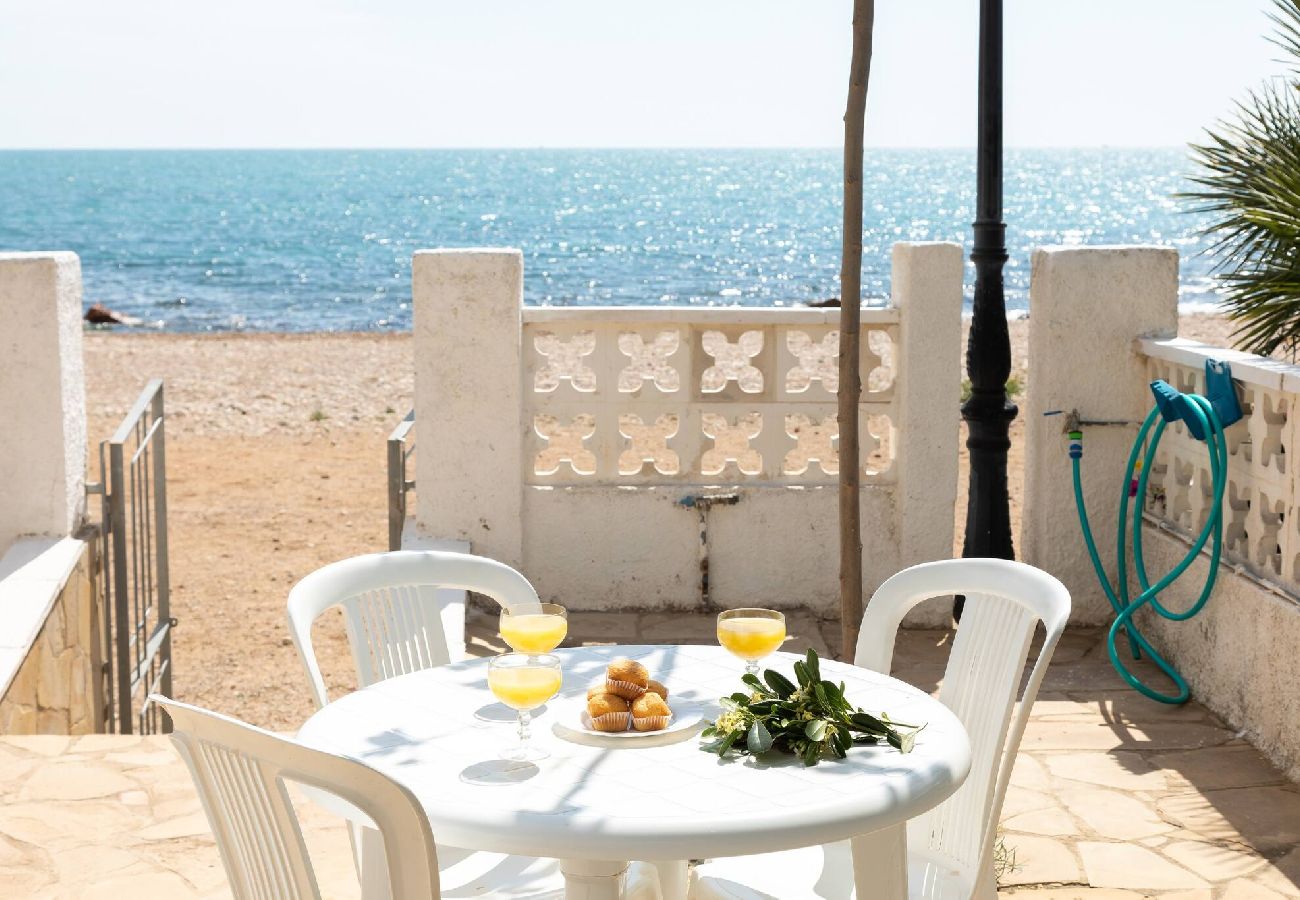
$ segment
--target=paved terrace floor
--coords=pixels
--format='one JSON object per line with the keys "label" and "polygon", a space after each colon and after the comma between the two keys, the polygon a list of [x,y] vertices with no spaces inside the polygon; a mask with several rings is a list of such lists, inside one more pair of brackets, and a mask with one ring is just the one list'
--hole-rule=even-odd
{"label": "paved terrace floor", "polygon": [[[1042,900],[1133,900],[1149,897],[1207,900],[1300,897],[1300,786],[1286,781],[1263,757],[1200,705],[1164,708],[1126,691],[1106,660],[1101,633],[1086,630],[1065,635],[1034,711],[1003,812],[1003,838],[1015,865],[1003,878],[1004,896]],[[93,736],[73,739],[52,737],[0,737],[0,896],[132,900],[229,896],[217,854],[184,767],[164,737]],[[712,642],[712,616],[598,614],[574,617],[570,630],[574,642]],[[357,896],[346,832],[337,820],[303,802],[308,838],[327,898]],[[900,635],[895,675],[929,690],[937,686],[951,638],[949,632],[927,631]],[[790,618],[791,650],[812,646],[826,654],[835,642],[835,628],[807,617]],[[474,616],[470,628],[471,650],[485,654],[499,648],[493,618]]]}

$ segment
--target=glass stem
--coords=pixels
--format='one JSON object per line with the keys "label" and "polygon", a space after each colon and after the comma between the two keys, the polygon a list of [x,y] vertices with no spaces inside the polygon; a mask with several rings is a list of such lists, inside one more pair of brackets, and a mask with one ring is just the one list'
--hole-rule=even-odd
{"label": "glass stem", "polygon": [[758,676],[760,670],[759,669],[758,660],[747,660],[746,662],[745,669],[746,673]]}
{"label": "glass stem", "polygon": [[518,724],[519,746],[520,750],[524,750],[529,746],[530,736],[531,711],[527,710],[520,710],[518,713]]}

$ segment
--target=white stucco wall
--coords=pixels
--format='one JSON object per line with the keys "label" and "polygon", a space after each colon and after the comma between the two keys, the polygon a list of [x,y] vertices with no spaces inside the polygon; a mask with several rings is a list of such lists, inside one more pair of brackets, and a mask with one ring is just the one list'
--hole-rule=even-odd
{"label": "white stucco wall", "polygon": [[[1187,680],[1194,697],[1226,720],[1294,781],[1300,781],[1300,634],[1300,601],[1233,573],[1229,566],[1221,566],[1214,593],[1200,613],[1188,622],[1171,621],[1147,611],[1137,617],[1143,633]],[[1146,524],[1144,543],[1148,568],[1152,573],[1166,573],[1185,556],[1188,548],[1185,542]],[[1188,569],[1183,578],[1161,595],[1161,603],[1172,610],[1187,610],[1198,597],[1208,572],[1208,559],[1202,554]],[[1160,690],[1169,690],[1168,684],[1156,684]]]}
{"label": "white stucco wall", "polygon": [[82,346],[81,276],[78,256],[69,252],[0,253],[0,384],[0,554],[19,535],[65,536],[78,528],[85,512],[84,477],[87,447]]}
{"label": "white stucco wall", "polygon": [[413,257],[413,324],[415,351],[417,521],[422,532],[433,537],[469,541],[476,552],[515,566],[521,566],[522,458],[520,322],[523,280],[522,252],[508,249],[420,250]]}
{"label": "white stucco wall", "polygon": [[[804,329],[818,342],[838,321],[833,311],[716,309],[690,324],[694,310],[603,310],[601,317],[579,308],[558,311],[522,346],[522,255],[514,250],[442,250],[416,253],[413,278],[416,351],[416,519],[421,535],[469,541],[473,551],[519,566],[544,596],[576,609],[686,609],[700,605],[700,525],[698,511],[680,503],[686,497],[736,491],[736,506],[715,506],[708,512],[710,601],[714,606],[766,605],[834,614],[838,595],[837,499],[833,476],[785,477],[777,465],[790,445],[782,415],[834,413],[834,395],[820,385],[793,395],[783,376],[794,361],[785,340],[789,329]],[[864,326],[894,335],[895,385],[863,403],[868,414],[889,413],[893,429],[893,469],[863,491],[864,586],[868,592],[903,565],[951,555],[956,488],[962,255],[957,244],[926,243],[895,246],[893,310],[864,315]],[[682,414],[682,429],[673,441],[685,468],[661,479],[652,469],[621,481],[607,468],[622,442],[616,423],[620,412]],[[698,432],[701,411],[721,412],[730,420],[750,409],[764,409],[764,433],[754,441],[766,460],[763,475],[744,478],[730,464],[721,477],[700,476],[698,454],[712,444]],[[602,479],[584,481],[565,467],[557,480],[533,472],[539,444],[533,412],[552,411],[565,424],[577,413],[593,412],[600,429],[587,445],[602,461]],[[700,394],[700,334],[716,328],[734,342],[749,328],[766,334],[763,352],[753,361],[767,373],[762,391],[748,395],[731,382],[716,394]],[[610,386],[627,360],[615,346],[622,330],[648,338],[676,324],[691,342],[672,355],[683,385],[662,396],[650,385],[620,393]],[[589,332],[598,348],[586,351],[600,389],[581,390],[567,381],[544,397],[535,390],[538,351],[531,342],[545,331],[567,342]],[[920,614],[920,621],[947,621],[947,603]]]}
{"label": "white stucco wall", "polygon": [[[1035,253],[1031,297],[1025,505],[1022,545],[1025,559],[1059,577],[1072,592],[1075,622],[1102,623],[1114,619],[1084,549],[1076,516],[1063,416],[1044,417],[1044,411],[1077,409],[1082,419],[1142,420],[1154,404],[1148,385],[1157,374],[1187,390],[1202,390],[1199,374],[1207,357],[1231,362],[1242,402],[1254,405],[1245,419],[1227,430],[1232,525],[1225,526],[1225,555],[1212,596],[1196,618],[1173,622],[1145,610],[1136,618],[1143,633],[1189,682],[1192,695],[1230,723],[1293,779],[1300,779],[1300,604],[1294,592],[1299,568],[1292,538],[1278,531],[1270,538],[1268,515],[1282,503],[1286,528],[1295,529],[1298,473],[1284,462],[1296,440],[1294,409],[1300,390],[1300,373],[1282,363],[1181,341],[1139,340],[1172,337],[1177,331],[1177,259],[1175,251],[1135,247],[1053,249]],[[1098,548],[1114,582],[1116,516],[1124,471],[1137,426],[1091,426],[1083,424],[1083,487]],[[1207,474],[1198,468],[1205,449],[1175,436],[1171,426],[1161,445],[1151,478],[1166,494],[1146,507],[1173,528],[1197,519],[1172,511],[1178,486],[1200,495]],[[1145,560],[1153,579],[1171,570],[1187,554],[1189,543],[1149,523],[1143,525]],[[1203,553],[1159,599],[1165,607],[1182,612],[1198,598],[1208,573],[1208,559]],[[1173,483],[1163,467],[1175,453],[1186,453],[1192,481]],[[1157,678],[1152,687],[1170,689]]]}
{"label": "white stucco wall", "polygon": [[[923,562],[949,558],[952,554],[957,486],[957,462],[960,434],[958,409],[961,387],[960,360],[963,254],[958,243],[896,243],[893,250],[891,279],[893,303],[901,309],[899,349],[909,376],[899,381],[899,467],[894,508],[899,556],[881,578],[869,583],[871,590],[895,571]],[[951,602],[934,598],[915,607],[904,623],[909,626],[946,627],[951,621]],[[865,553],[863,577],[872,561],[870,552]]]}
{"label": "white stucco wall", "polygon": [[[1077,409],[1083,419],[1141,422],[1154,402],[1146,385],[1145,360],[1133,340],[1147,336],[1172,337],[1177,331],[1178,255],[1173,249],[1149,247],[1061,247],[1036,250],[1032,259],[1028,393],[1024,417],[1026,431],[1025,496],[1021,542],[1022,559],[1057,576],[1072,593],[1072,622],[1094,624],[1109,621],[1111,611],[1086,554],[1075,510],[1064,415],[1044,416],[1047,411]],[[1116,516],[1124,467],[1137,425],[1084,427],[1082,478],[1091,526],[1113,578]]]}

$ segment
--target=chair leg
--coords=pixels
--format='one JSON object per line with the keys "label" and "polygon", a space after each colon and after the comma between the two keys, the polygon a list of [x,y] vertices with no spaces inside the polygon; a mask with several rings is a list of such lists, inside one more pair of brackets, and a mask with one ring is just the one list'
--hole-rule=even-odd
{"label": "chair leg", "polygon": [[391,900],[391,889],[382,836],[376,828],[360,826],[356,830],[359,834],[360,847],[359,851],[360,867],[359,875],[362,900]]}
{"label": "chair leg", "polygon": [[908,875],[906,825],[901,824],[852,838],[851,843],[855,889],[857,897],[884,900],[905,900],[908,896]]}

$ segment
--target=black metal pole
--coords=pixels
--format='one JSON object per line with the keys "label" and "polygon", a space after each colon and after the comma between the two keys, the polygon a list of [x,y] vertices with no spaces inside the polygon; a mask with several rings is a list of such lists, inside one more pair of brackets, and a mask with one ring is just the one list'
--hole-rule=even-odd
{"label": "black metal pole", "polygon": [[[1005,389],[1011,366],[1003,284],[1003,267],[1007,257],[1003,216],[1002,163],[1002,101],[1003,29],[1002,0],[980,0],[976,217],[971,259],[976,269],[972,318],[967,351],[967,369],[972,394],[960,410],[967,424],[970,464],[968,506],[962,556],[1014,559],[1010,522],[1007,471],[1010,424],[1019,410],[1007,397]],[[960,617],[961,597],[954,612]]]}

